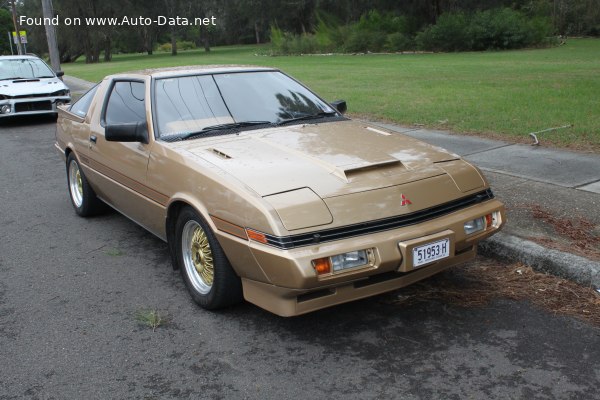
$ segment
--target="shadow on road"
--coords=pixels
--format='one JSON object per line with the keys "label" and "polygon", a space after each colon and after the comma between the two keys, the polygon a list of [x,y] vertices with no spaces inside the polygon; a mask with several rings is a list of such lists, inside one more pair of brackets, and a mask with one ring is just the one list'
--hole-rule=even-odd
{"label": "shadow on road", "polygon": [[0,129],[13,128],[17,128],[27,126],[31,126],[42,125],[55,122],[57,118],[56,114],[41,114],[39,115],[15,116],[0,118]]}

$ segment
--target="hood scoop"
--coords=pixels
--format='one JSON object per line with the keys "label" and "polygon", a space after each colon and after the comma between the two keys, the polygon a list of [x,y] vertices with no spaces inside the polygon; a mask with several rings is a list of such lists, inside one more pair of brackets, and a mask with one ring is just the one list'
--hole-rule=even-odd
{"label": "hood scoop", "polygon": [[230,159],[233,157],[223,151],[215,148],[211,148],[210,151],[214,154],[223,159]]}
{"label": "hood scoop", "polygon": [[[338,176],[343,178],[350,182],[354,181],[362,176],[373,173],[385,173],[386,175],[390,175],[406,169],[398,159],[389,159],[377,162],[372,162],[367,164],[355,166],[336,171]],[[343,174],[343,177],[339,176]]]}

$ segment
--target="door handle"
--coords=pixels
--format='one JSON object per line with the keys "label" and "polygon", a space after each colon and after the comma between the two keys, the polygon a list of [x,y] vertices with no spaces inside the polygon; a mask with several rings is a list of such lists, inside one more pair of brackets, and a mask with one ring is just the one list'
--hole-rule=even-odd
{"label": "door handle", "polygon": [[97,141],[97,137],[95,135],[91,135],[93,136],[90,136],[89,140],[91,141],[89,142],[96,143]]}

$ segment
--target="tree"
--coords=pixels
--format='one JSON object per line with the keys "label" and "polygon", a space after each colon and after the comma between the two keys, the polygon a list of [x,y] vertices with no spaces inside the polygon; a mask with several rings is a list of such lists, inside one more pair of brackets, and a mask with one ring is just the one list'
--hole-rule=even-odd
{"label": "tree", "polygon": [[0,8],[0,33],[4,35],[4,39],[0,39],[0,54],[11,54],[11,46],[8,40],[8,36],[6,32],[11,32],[14,30],[11,12],[3,8]]}

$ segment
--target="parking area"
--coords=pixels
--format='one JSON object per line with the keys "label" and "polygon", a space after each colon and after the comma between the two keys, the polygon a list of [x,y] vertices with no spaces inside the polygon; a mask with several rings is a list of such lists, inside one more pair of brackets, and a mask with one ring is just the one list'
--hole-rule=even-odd
{"label": "parking area", "polygon": [[[172,271],[166,245],[116,212],[85,220],[76,216],[68,199],[64,166],[53,146],[55,129],[53,120],[29,119],[2,124],[0,134],[0,398],[38,398],[42,399],[175,398],[274,399],[297,398],[423,399],[442,398],[521,398],[542,399],[595,398],[600,388],[600,329],[571,318],[553,315],[526,302],[499,299],[483,306],[466,306],[425,299],[407,304],[398,301],[401,291],[289,319],[277,317],[247,303],[221,312],[206,312],[195,305],[189,297],[177,271]],[[145,317],[156,310],[162,319],[152,328]]]}

